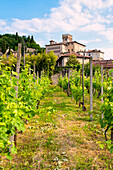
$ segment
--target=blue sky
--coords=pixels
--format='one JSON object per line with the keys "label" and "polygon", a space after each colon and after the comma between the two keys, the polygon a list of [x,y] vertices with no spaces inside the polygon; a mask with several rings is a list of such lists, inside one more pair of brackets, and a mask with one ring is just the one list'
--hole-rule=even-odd
{"label": "blue sky", "polygon": [[34,35],[34,40],[42,46],[48,44],[50,39],[54,39],[57,42],[61,42],[62,34],[68,33],[73,35],[73,40],[75,40],[86,45],[86,49],[97,49],[102,50],[105,54],[105,59],[113,59],[113,4],[113,0],[55,0],[15,0],[17,1],[11,0],[0,0],[0,34],[10,33],[14,35],[17,31],[21,35]]}
{"label": "blue sky", "polygon": [[45,14],[49,14],[50,12],[51,7],[58,6],[58,1],[56,0],[41,0],[43,1],[39,0],[0,0],[1,7],[0,10],[0,18],[3,19],[19,18],[20,19],[27,19],[38,18],[36,17],[40,18],[44,17]]}

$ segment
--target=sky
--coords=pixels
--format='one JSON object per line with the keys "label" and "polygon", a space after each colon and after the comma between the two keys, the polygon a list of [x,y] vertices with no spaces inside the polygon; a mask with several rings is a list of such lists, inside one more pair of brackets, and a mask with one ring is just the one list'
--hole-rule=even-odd
{"label": "sky", "polygon": [[56,0],[0,0],[0,34],[10,33],[13,34],[19,33],[19,35],[33,35],[36,42],[40,44],[41,48],[48,44],[51,39],[55,40],[57,42],[62,42],[62,34],[70,34],[73,36],[73,40],[77,41],[82,44],[86,45],[86,49],[92,49],[90,50],[96,49],[100,50],[105,53],[104,55],[104,59],[113,59],[113,0]]}

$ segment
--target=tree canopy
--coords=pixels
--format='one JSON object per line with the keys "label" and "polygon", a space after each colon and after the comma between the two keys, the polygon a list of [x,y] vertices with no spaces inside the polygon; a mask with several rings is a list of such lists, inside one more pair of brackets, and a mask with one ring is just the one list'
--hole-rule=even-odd
{"label": "tree canopy", "polygon": [[15,33],[17,34],[7,34],[1,35],[0,33],[0,49],[1,49],[3,54],[5,53],[7,48],[9,47],[9,49],[14,49],[12,50],[17,51],[18,47],[18,43],[21,43],[25,45],[29,48],[33,48],[37,50],[39,54],[40,53],[45,50],[43,49],[45,48],[41,48],[40,45],[35,42],[34,39],[33,34],[30,38],[30,35],[26,36],[19,36],[17,32]]}
{"label": "tree canopy", "polygon": [[[29,65],[29,66],[33,71],[33,63],[35,60],[36,72],[38,71],[40,77],[41,74],[41,71],[44,70],[45,74],[46,74],[50,77],[48,78],[51,78],[51,76],[56,64],[57,57],[51,50],[48,54],[44,53],[39,53],[35,55],[35,54],[32,55],[28,54],[30,55],[25,55],[25,63]],[[5,54],[1,56],[0,57],[0,64],[2,64],[2,67],[9,66],[11,70],[15,70],[16,69],[15,65],[16,66],[17,59],[10,51],[10,54],[8,58]],[[23,56],[22,55],[21,62],[21,68],[24,68],[23,60]]]}
{"label": "tree canopy", "polygon": [[68,60],[66,64],[68,66],[77,66],[75,65],[80,64],[80,62],[78,61],[76,56],[74,55],[70,55]]}
{"label": "tree canopy", "polygon": [[72,67],[77,69],[78,71],[80,68],[80,62],[78,61],[76,56],[74,55],[70,55],[68,60],[66,64],[68,66],[72,66]]}
{"label": "tree canopy", "polygon": [[[90,76],[90,63],[88,63],[84,65],[84,72],[86,76]],[[95,66],[93,63],[93,76],[96,70],[100,70],[100,66],[98,65]]]}

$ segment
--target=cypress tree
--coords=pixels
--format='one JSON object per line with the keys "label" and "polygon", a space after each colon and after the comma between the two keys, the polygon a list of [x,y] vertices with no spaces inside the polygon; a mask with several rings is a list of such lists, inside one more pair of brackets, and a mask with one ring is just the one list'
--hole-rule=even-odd
{"label": "cypress tree", "polygon": [[16,39],[18,42],[18,32],[16,32]]}
{"label": "cypress tree", "polygon": [[6,40],[4,38],[2,46],[2,53],[5,54],[7,48],[6,47]]}

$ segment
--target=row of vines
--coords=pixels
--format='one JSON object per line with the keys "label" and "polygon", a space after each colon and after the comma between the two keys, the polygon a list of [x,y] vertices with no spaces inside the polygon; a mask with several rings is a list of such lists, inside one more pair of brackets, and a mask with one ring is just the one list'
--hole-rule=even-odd
{"label": "row of vines", "polygon": [[[15,153],[16,152],[16,148],[13,142],[10,141],[10,137],[15,134],[19,131],[24,131],[24,125],[26,121],[30,119],[37,114],[38,114],[38,107],[39,101],[43,98],[46,91],[50,83],[49,79],[47,77],[43,77],[43,75],[38,81],[33,78],[33,75],[28,73],[28,68],[27,68],[20,73],[19,79],[18,81],[16,77],[17,73],[12,71],[12,74],[7,68],[4,70],[2,70],[2,74],[0,76],[0,150],[1,154],[3,154],[7,153],[7,157],[10,156],[10,152]],[[16,97],[17,93],[15,89],[15,88],[18,84],[18,97]],[[11,152],[10,150],[11,147]]]}
{"label": "row of vines", "polygon": [[[113,75],[113,70],[110,70],[109,72],[109,76],[106,76],[106,71],[103,71],[103,74],[102,73],[100,69],[99,69],[94,73],[93,78],[93,83],[92,81],[93,87],[93,95],[95,98],[99,98],[101,101],[103,98],[103,102],[101,102],[100,111],[101,111],[101,115],[99,121],[103,130],[104,130],[105,136],[106,141],[109,145],[110,152],[113,152],[113,78],[112,73]],[[78,102],[79,108],[83,102],[83,91],[82,80],[81,71],[74,71],[69,78],[69,76],[67,75],[63,77],[61,76],[59,79],[59,86],[62,87],[65,92],[73,98],[75,99],[77,105]],[[83,75],[84,79],[84,92],[85,96],[89,96],[90,92],[90,77],[85,77],[87,76]],[[110,130],[111,132],[111,136],[110,140],[108,140],[107,135],[107,131]],[[102,95],[102,87],[104,92]],[[84,111],[89,108],[87,108],[84,106],[85,107]],[[101,81],[102,79],[103,78],[103,82]],[[89,113],[90,115],[90,111],[89,109]],[[93,111],[92,109],[92,113],[93,115]],[[101,76],[103,75],[103,77]]]}
{"label": "row of vines", "polygon": [[13,72],[11,67],[4,66],[3,62],[0,62],[0,157],[4,155],[9,159],[11,159],[11,154],[17,153],[16,142],[17,133],[19,132],[23,132],[25,128],[25,124],[34,116],[39,113],[39,109],[38,108],[40,101],[44,96],[44,95],[47,90],[49,85],[50,85],[50,81],[48,77],[43,75],[39,78],[36,81],[35,77],[35,73],[31,74],[31,72],[29,69],[29,65],[26,65],[25,69],[20,68],[21,54],[21,45],[22,44],[18,45],[18,55],[17,59],[16,72],[14,70]]}

